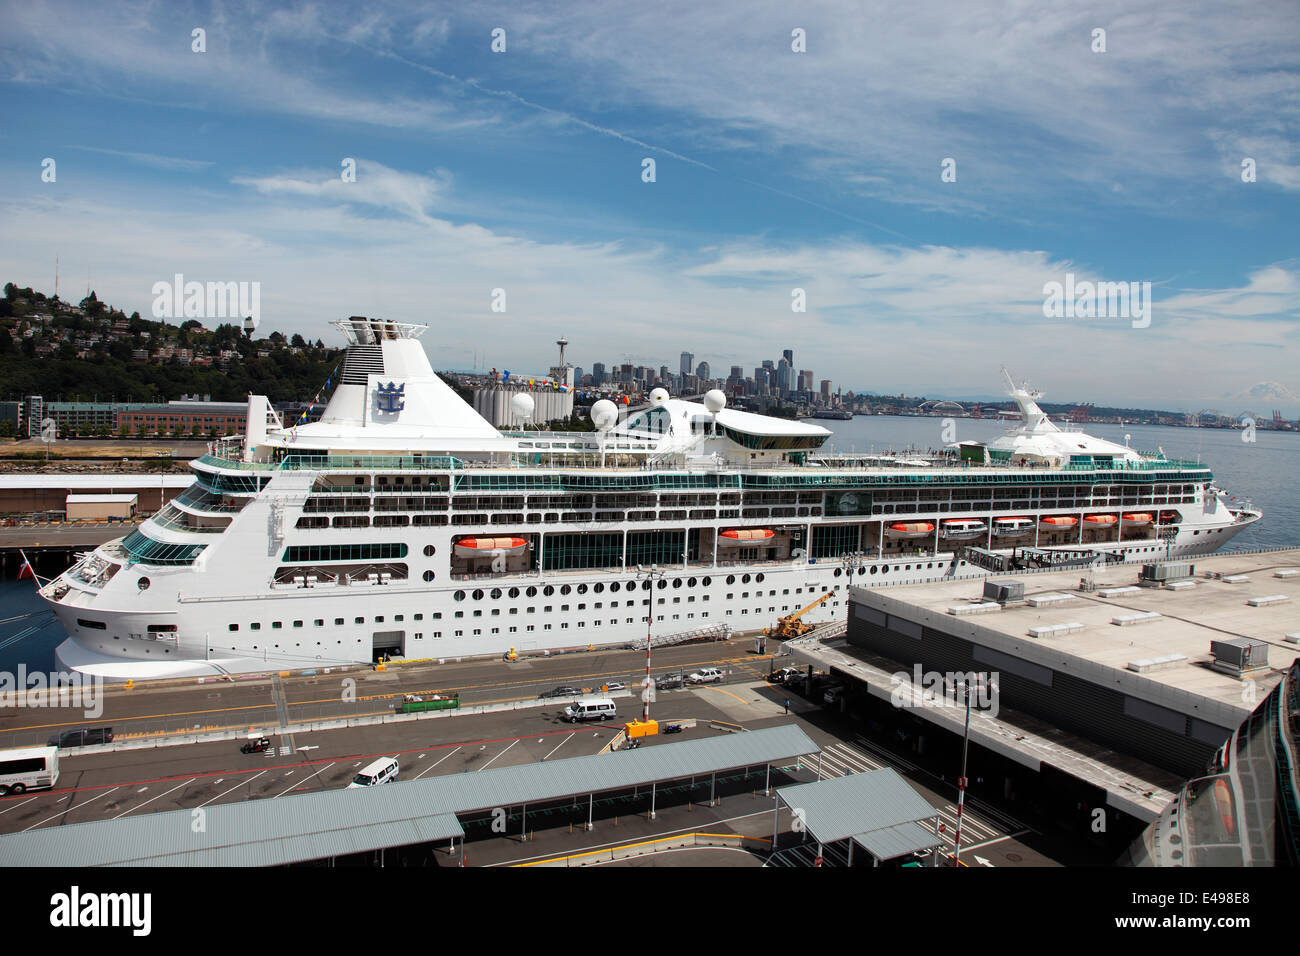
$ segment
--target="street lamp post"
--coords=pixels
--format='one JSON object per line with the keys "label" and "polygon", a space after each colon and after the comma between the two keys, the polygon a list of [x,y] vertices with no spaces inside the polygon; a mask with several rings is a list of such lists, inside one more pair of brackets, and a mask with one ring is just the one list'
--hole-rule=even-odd
{"label": "street lamp post", "polygon": [[646,616],[647,625],[646,652],[646,667],[642,693],[643,707],[642,722],[648,722],[650,718],[649,712],[652,689],[651,664],[652,636],[651,632],[653,619],[654,581],[664,578],[665,573],[654,566],[647,569],[638,564],[637,569],[636,580],[645,582],[649,595],[646,600],[647,609]]}
{"label": "street lamp post", "polygon": [[[959,867],[960,842],[965,792],[967,787],[967,764],[970,720],[971,694],[972,689],[969,681],[964,681],[959,685],[963,688],[965,699],[965,722],[963,738],[961,771],[958,780],[958,800],[956,810],[956,826],[954,834],[954,846],[953,867]],[[983,686],[986,680],[985,675],[979,673],[976,677],[976,682]]]}

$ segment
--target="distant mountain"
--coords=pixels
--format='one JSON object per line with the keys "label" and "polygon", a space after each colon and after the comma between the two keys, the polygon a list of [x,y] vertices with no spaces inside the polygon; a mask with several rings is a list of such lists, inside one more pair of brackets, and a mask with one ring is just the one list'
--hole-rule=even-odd
{"label": "distant mountain", "polygon": [[1273,381],[1259,382],[1236,394],[1224,396],[1228,398],[1293,403],[1300,402],[1300,396],[1295,393],[1280,383]]}

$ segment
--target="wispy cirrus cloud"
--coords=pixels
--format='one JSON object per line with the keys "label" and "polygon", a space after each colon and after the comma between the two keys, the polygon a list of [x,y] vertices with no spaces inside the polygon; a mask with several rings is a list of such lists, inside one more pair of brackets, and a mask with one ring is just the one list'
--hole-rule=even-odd
{"label": "wispy cirrus cloud", "polygon": [[136,152],[80,145],[69,145],[67,148],[117,157],[145,166],[157,169],[191,172],[201,171],[215,164],[211,161],[187,159],[151,153]]}

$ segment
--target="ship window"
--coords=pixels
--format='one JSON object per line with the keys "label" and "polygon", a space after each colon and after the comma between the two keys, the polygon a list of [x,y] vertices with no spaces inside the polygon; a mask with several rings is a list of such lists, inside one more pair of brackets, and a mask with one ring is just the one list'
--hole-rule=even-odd
{"label": "ship window", "polygon": [[365,617],[357,617],[353,620],[355,624],[365,624]]}
{"label": "ship window", "polygon": [[413,619],[417,621],[423,620],[423,614],[418,613],[413,615]]}
{"label": "ship window", "polygon": [[335,618],[334,621],[335,626],[342,626],[345,622],[344,618]]}
{"label": "ship window", "polygon": [[373,619],[375,623],[381,623],[386,619],[382,616],[377,616]]}
{"label": "ship window", "polygon": [[272,629],[282,629],[282,622],[278,621],[272,621]]}
{"label": "ship window", "polygon": [[228,630],[233,632],[239,630],[239,625],[236,623],[228,625]]}
{"label": "ship window", "polygon": [[261,622],[254,622],[250,624],[250,630],[260,630],[261,626]]}
{"label": "ship window", "polygon": [[301,620],[295,620],[293,623],[293,627],[297,628],[301,628],[305,623]]}
{"label": "ship window", "polygon": [[431,615],[431,619],[437,620],[442,618],[442,612],[433,612]]}

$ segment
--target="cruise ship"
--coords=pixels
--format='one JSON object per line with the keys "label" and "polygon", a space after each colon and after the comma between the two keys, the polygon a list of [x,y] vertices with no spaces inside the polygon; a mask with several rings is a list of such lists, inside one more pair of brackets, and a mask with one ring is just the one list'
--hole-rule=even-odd
{"label": "cruise ship", "polygon": [[806,618],[814,623],[844,617],[848,584],[882,585],[989,574],[989,567],[1070,561],[1136,561],[1213,552],[1261,515],[1218,489],[1208,466],[1142,453],[1048,421],[1031,392],[1006,380],[1023,416],[1018,428],[987,444],[965,443],[932,455],[871,456],[827,453],[828,429],[732,409],[718,390],[694,402],[655,389],[647,406],[621,412],[608,400],[592,406],[593,432],[500,431],[484,420],[433,372],[419,338],[425,326],[356,317],[336,323],[348,341],[337,384],[319,422],[286,427],[263,396],[249,396],[246,430],[191,463],[195,483],[129,534],[88,552],[40,591],[69,635],[56,651],[59,666],[116,681],[332,667],[387,658],[442,659],[612,645],[713,630],[755,631],[831,592]]}

